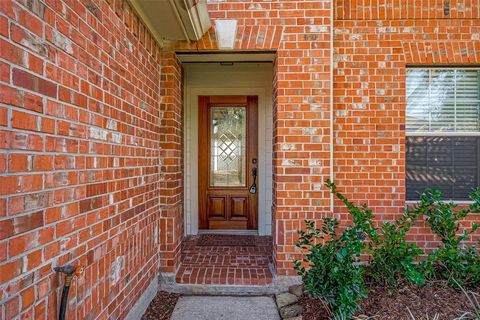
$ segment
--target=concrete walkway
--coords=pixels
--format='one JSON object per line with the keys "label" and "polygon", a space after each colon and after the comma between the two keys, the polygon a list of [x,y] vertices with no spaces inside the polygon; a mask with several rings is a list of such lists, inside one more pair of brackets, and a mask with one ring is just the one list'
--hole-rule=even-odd
{"label": "concrete walkway", "polygon": [[250,320],[280,320],[274,299],[270,297],[261,296],[253,297],[208,296],[182,296],[178,301],[172,315],[171,320]]}

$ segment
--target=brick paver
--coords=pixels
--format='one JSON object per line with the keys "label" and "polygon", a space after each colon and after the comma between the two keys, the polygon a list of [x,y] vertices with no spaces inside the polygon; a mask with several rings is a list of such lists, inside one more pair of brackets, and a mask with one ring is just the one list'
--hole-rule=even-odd
{"label": "brick paver", "polygon": [[[182,264],[176,275],[176,283],[189,284],[236,285],[264,285],[272,283],[272,274],[269,266],[272,254],[272,237],[248,236],[243,237],[255,237],[255,246],[244,246],[240,245],[232,246],[201,246],[197,243],[202,236],[190,237],[184,244],[182,251]],[[239,241],[242,241],[241,236]]]}

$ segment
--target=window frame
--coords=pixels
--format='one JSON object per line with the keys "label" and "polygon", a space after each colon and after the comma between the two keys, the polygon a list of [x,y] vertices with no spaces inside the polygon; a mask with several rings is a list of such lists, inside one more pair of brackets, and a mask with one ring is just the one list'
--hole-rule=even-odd
{"label": "window frame", "polygon": [[[405,136],[408,137],[456,137],[480,137],[480,129],[478,132],[466,131],[437,131],[439,132],[423,131],[413,132],[407,130],[407,125],[406,120],[407,118],[405,113]],[[474,66],[471,67],[462,65],[456,66],[441,67],[437,66],[434,67],[430,66],[420,66],[418,65],[414,66],[406,65],[405,88],[406,91],[407,86],[408,70],[415,69],[421,69],[429,71],[429,87],[432,79],[432,75],[431,70],[476,70],[479,74],[478,88],[480,93],[480,67]],[[451,202],[459,204],[471,204],[474,202],[470,200],[459,200],[445,199]],[[405,177],[405,198],[406,204],[414,204],[418,203],[418,200],[407,200],[406,197],[407,192],[406,191],[407,186],[406,183],[406,174]],[[454,109],[456,114],[457,101],[456,88],[455,85],[454,104]],[[407,97],[405,92],[405,112],[407,111],[408,105]],[[406,173],[407,154],[405,148],[405,173]],[[479,116],[479,123],[480,121],[480,114]],[[406,148],[406,139],[405,141],[405,146]],[[429,124],[429,130],[430,128],[430,122]],[[480,171],[480,167],[478,170]]]}

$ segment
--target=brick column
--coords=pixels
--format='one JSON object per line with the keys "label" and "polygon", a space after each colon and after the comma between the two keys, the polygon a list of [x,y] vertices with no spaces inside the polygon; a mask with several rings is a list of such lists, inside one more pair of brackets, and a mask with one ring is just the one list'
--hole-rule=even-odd
{"label": "brick column", "polygon": [[161,79],[161,119],[160,128],[161,132],[160,151],[161,170],[160,189],[160,208],[161,212],[160,223],[160,243],[162,272],[175,272],[180,262],[181,252],[181,244],[184,230],[183,221],[183,110],[183,84],[181,63],[173,52],[164,52],[162,56]]}
{"label": "brick column", "polygon": [[274,257],[277,275],[295,275],[292,259],[301,257],[299,251],[294,245],[298,236],[297,231],[302,227],[305,219],[315,220],[330,214],[330,194],[322,184],[330,176],[330,136],[331,132],[330,107],[331,19],[331,1],[298,2],[295,10],[280,12],[281,16],[297,17],[297,21],[304,19],[310,21],[307,25],[285,26],[282,39],[277,53],[275,85],[276,98],[274,108],[273,178],[274,188],[273,214],[274,250]]}

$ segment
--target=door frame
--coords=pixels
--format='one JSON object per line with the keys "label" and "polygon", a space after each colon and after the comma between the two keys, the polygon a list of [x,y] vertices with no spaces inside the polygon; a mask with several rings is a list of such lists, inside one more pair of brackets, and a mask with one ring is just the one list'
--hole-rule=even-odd
{"label": "door frame", "polygon": [[[245,105],[247,109],[246,113],[247,117],[246,128],[247,139],[246,140],[247,154],[245,171],[246,177],[246,188],[253,184],[253,178],[250,173],[253,168],[258,169],[258,96],[244,95],[240,96],[232,95],[215,95],[213,96],[199,96],[198,139],[199,139],[198,146],[208,145],[210,138],[210,113],[209,111],[211,106],[228,106]],[[209,227],[208,208],[208,190],[212,191],[219,188],[208,187],[210,180],[209,175],[211,164],[211,158],[208,150],[205,152],[199,152],[198,163],[199,163],[198,178],[199,185],[198,189],[199,227],[209,231],[219,229]],[[248,217],[247,224],[245,229],[227,229],[233,231],[258,230],[258,193],[252,195],[248,194]],[[231,203],[227,201],[223,204],[226,206],[225,213],[229,212]],[[262,187],[257,180],[257,189]],[[254,157],[257,161],[256,163],[250,162]],[[207,196],[207,198],[202,199],[202,196]],[[234,220],[229,224],[235,224]],[[228,187],[225,189],[233,189]]]}
{"label": "door frame", "polygon": [[[199,228],[198,205],[198,156],[198,96],[207,95],[258,95],[258,171],[259,169],[258,182],[263,186],[258,189],[258,228],[257,232],[247,231],[240,232],[248,234],[271,235],[271,230],[272,174],[272,143],[266,141],[267,133],[271,142],[272,137],[271,134],[273,125],[268,129],[266,125],[266,119],[272,120],[272,88],[267,86],[222,88],[202,87],[195,87],[189,88],[188,82],[186,82],[185,99],[186,104],[185,113],[185,178],[184,190],[185,194],[185,204],[184,208],[185,216],[184,231],[186,235],[194,235],[205,232]],[[222,231],[209,231],[209,233],[222,233]],[[236,233],[230,231],[227,233]]]}

